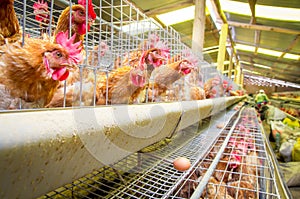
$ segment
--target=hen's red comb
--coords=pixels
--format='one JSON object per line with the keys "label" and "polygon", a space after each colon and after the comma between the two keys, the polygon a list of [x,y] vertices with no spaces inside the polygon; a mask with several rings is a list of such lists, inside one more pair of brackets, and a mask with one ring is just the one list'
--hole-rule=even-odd
{"label": "hen's red comb", "polygon": [[44,2],[44,0],[38,0],[38,1],[34,3],[33,7],[35,16],[35,19],[38,21],[43,21],[44,18],[47,17],[47,13],[44,13],[44,11],[39,10],[42,9],[46,11],[48,11],[48,6],[47,2]]}
{"label": "hen's red comb", "polygon": [[38,1],[34,3],[33,8],[35,10],[37,10],[43,8],[47,10],[48,9],[48,5],[46,1],[45,3],[44,0],[39,1],[41,0],[38,0]]}
{"label": "hen's red comb", "polygon": [[154,48],[156,48],[160,50],[160,55],[164,58],[169,59],[170,57],[170,49],[167,44],[167,42],[158,41],[155,45]]}
{"label": "hen's red comb", "polygon": [[69,40],[68,35],[68,31],[64,32],[59,32],[56,37],[56,43],[59,44],[67,50],[69,54],[69,58],[71,62],[77,64],[81,62],[83,58],[81,53],[82,47],[80,47],[81,45],[81,41],[74,43],[74,42],[76,35],[75,33]]}
{"label": "hen's red comb", "polygon": [[150,34],[147,42],[150,48],[154,48],[156,44],[160,41],[160,37],[156,34],[151,34],[151,36]]}
{"label": "hen's red comb", "polygon": [[188,49],[184,49],[186,50],[183,50],[183,55],[184,55],[186,60],[187,60],[195,67],[197,66],[199,62],[199,58],[189,50]]}
{"label": "hen's red comb", "polygon": [[[94,10],[94,8],[92,4],[92,0],[88,0],[88,14],[89,18],[90,18],[94,20],[95,20],[96,16],[96,14]],[[78,4],[82,5],[82,6],[86,7],[86,0],[78,0]]]}

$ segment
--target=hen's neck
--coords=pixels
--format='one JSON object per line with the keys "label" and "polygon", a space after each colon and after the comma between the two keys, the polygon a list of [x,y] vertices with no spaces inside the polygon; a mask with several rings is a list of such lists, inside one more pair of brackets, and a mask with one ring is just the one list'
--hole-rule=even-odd
{"label": "hen's neck", "polygon": [[1,2],[0,7],[0,34],[5,38],[7,38],[19,33],[20,29],[19,23],[14,8],[13,0],[5,0]]}

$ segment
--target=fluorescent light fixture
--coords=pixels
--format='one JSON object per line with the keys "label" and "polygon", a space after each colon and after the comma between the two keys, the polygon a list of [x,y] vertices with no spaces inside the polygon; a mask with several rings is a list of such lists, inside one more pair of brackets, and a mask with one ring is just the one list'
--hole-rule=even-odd
{"label": "fluorescent light fixture", "polygon": [[257,52],[262,54],[274,56],[279,57],[282,53],[282,52],[271,50],[270,49],[258,48]]}
{"label": "fluorescent light fixture", "polygon": [[194,19],[195,13],[195,5],[187,7],[184,8],[169,12],[163,14],[157,15],[157,18],[167,26],[179,23],[190,20]]}
{"label": "fluorescent light fixture", "polygon": [[268,78],[267,77],[255,76],[248,75],[244,75],[244,77],[255,79],[261,81],[277,84],[284,85],[282,86],[287,86],[291,87],[300,88],[300,85],[298,84],[293,83],[280,80]]}
{"label": "fluorescent light fixture", "polygon": [[291,59],[298,60],[300,59],[300,56],[298,55],[287,53],[283,56],[283,57],[287,59]]}
{"label": "fluorescent light fixture", "polygon": [[259,64],[254,63],[253,65],[257,67],[267,69],[271,69],[271,67]]}
{"label": "fluorescent light fixture", "polygon": [[252,65],[256,67],[267,69],[271,69],[271,67],[259,64],[253,63],[253,64],[249,62],[244,61],[240,61],[240,63],[250,65]]}
{"label": "fluorescent light fixture", "polygon": [[250,73],[254,74],[258,74],[258,75],[262,73],[260,73],[255,71],[244,69],[241,71]]}
{"label": "fluorescent light fixture", "polygon": [[214,9],[214,7],[211,0],[206,0],[206,6],[210,13],[210,15],[215,25],[218,30],[221,30],[222,24],[220,23],[216,23],[217,21],[217,14]]}
{"label": "fluorescent light fixture", "polygon": [[242,44],[236,44],[236,48],[237,50],[241,50],[245,51],[254,52],[255,51],[255,47],[253,46],[246,45]]}
{"label": "fluorescent light fixture", "polygon": [[151,18],[147,19],[138,21],[135,21],[127,25],[125,25],[121,26],[121,30],[124,32],[128,33],[132,35],[135,35],[140,34],[144,32],[148,32],[154,30],[156,30],[160,28],[156,21],[155,20]]}
{"label": "fluorescent light fixture", "polygon": [[[262,5],[256,4],[255,9],[255,13],[256,17],[266,18],[283,21],[300,21],[300,9],[295,8],[279,7]],[[240,2],[227,0],[220,0],[221,5],[222,9],[223,10],[227,12],[239,14],[241,15],[252,16],[249,4],[247,3]]]}
{"label": "fluorescent light fixture", "polygon": [[[257,53],[263,54],[271,56],[280,57],[283,52],[273,50],[262,48],[258,48]],[[250,52],[254,52],[255,51],[255,47],[253,46],[241,44],[236,44],[236,48],[237,50],[241,50]],[[300,56],[295,54],[287,53],[283,56],[283,58],[290,59],[299,60],[300,58]]]}

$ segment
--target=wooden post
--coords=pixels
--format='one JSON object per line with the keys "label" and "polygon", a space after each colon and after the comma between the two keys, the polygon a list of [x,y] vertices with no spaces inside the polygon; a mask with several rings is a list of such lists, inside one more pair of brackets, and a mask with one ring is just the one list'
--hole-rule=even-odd
{"label": "wooden post", "polygon": [[202,54],[204,42],[205,30],[205,23],[206,19],[205,10],[205,0],[195,0],[195,16],[193,26],[192,45],[192,51],[198,54]]}
{"label": "wooden post", "polygon": [[224,63],[226,51],[226,46],[228,31],[228,24],[223,24],[221,29],[219,41],[219,49],[217,61],[217,69],[221,72],[225,71],[224,70]]}

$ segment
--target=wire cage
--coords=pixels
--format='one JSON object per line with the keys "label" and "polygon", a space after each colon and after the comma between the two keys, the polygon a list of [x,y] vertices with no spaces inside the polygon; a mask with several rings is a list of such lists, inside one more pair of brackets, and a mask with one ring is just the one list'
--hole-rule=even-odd
{"label": "wire cage", "polygon": [[[70,72],[69,76],[66,80],[61,82],[58,91],[55,92],[51,102],[43,105],[26,103],[27,101],[26,97],[21,96],[17,101],[17,105],[0,108],[3,110],[11,109],[38,108],[49,108],[75,106],[89,106],[115,104],[121,104],[167,101],[175,101],[190,100],[191,98],[188,93],[190,85],[203,88],[203,80],[201,83],[201,67],[209,64],[204,60],[200,60],[201,56],[191,51],[189,47],[181,42],[181,35],[170,27],[163,28],[160,24],[153,19],[148,17],[138,9],[131,3],[125,0],[117,1],[104,1],[93,2],[93,9],[84,4],[90,2],[80,0],[83,7],[86,6],[86,22],[80,25],[88,27],[86,31],[80,35],[83,48],[81,51],[82,59],[77,65],[75,71]],[[24,40],[28,37],[33,38],[37,38],[54,42],[63,23],[67,27],[64,31],[71,37],[74,31],[76,34],[76,40],[79,33],[73,30],[78,23],[74,21],[74,17],[71,13],[75,13],[77,2],[61,0],[53,1],[22,1],[16,0],[14,3],[15,10],[18,17]],[[128,100],[114,100],[109,99],[111,94],[110,84],[117,84],[116,82],[111,83],[110,74],[115,74],[114,79],[120,72],[119,68],[126,66],[133,68],[137,68],[142,56],[145,51],[149,51],[152,55],[156,53],[150,52],[152,48],[165,49],[164,59],[160,61],[159,66],[155,66],[155,70],[149,72],[146,78],[147,86],[143,88],[141,93],[138,97],[126,96]],[[193,64],[193,70],[188,72],[180,71],[181,75],[175,74],[171,74],[175,77],[167,82],[161,82],[156,80],[156,76],[162,76],[166,71],[166,64],[188,59]],[[155,94],[161,91],[153,85],[163,85],[164,94]],[[92,23],[90,18],[91,12],[95,13]],[[124,74],[116,78],[123,79]],[[189,73],[195,74],[191,79]],[[68,8],[70,12],[65,12]],[[231,80],[230,83],[235,85]]]}
{"label": "wire cage", "polygon": [[[25,41],[27,37],[37,38],[55,43],[58,31],[65,27],[64,31],[71,36],[75,31],[76,37],[80,35],[80,41],[84,47],[81,51],[82,59],[66,80],[61,82],[51,101],[44,104],[34,103],[27,103],[27,93],[13,100],[12,104],[0,107],[2,110],[13,109],[50,108],[76,106],[89,106],[115,104],[126,104],[152,102],[193,100],[189,93],[191,87],[203,88],[205,80],[213,73],[218,73],[219,79],[225,77],[210,66],[210,70],[205,70],[209,63],[201,59],[201,55],[191,51],[189,47],[181,42],[181,35],[170,27],[163,27],[153,19],[148,17],[127,0],[115,1],[104,1],[93,2],[93,9],[89,8],[88,1],[79,0],[86,9],[85,23],[80,25],[89,27],[81,34],[73,28],[79,26],[71,13],[75,13],[77,2],[61,0],[51,1],[23,1],[15,0],[14,5],[22,31],[22,37]],[[126,66],[133,68],[142,67],[139,63],[144,52],[148,51],[153,54],[158,54],[149,51],[154,48],[165,51],[164,57],[155,68],[148,72],[143,88],[136,92],[137,88],[131,89],[131,93],[127,93],[126,100],[111,100],[110,98],[120,98],[119,95],[112,96],[110,88],[125,80],[126,77],[119,68]],[[176,71],[170,72],[166,64],[188,59],[193,66],[191,71]],[[156,80],[164,73],[170,73],[170,80]],[[230,84],[237,90],[236,84],[229,79]],[[95,15],[91,21],[90,16],[94,11]],[[223,90],[220,95],[213,97],[224,96]],[[138,96],[132,95],[139,92]],[[110,74],[114,74],[110,79]],[[121,79],[120,81],[111,79]],[[71,11],[66,12],[67,8]]]}

